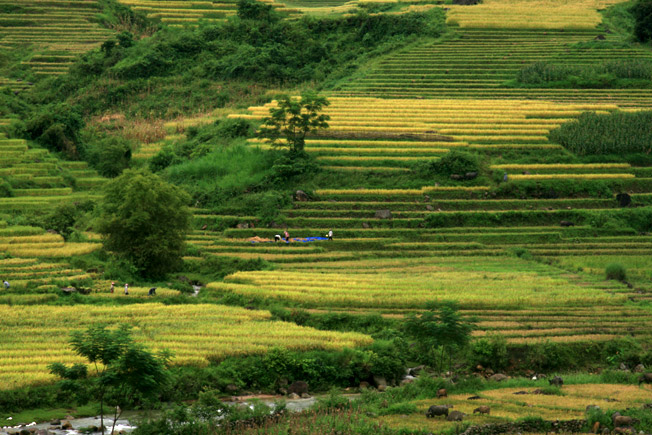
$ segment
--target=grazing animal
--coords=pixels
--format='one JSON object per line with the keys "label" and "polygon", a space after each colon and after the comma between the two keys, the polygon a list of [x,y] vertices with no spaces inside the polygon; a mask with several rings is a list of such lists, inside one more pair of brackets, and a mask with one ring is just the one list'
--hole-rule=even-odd
{"label": "grazing animal", "polygon": [[437,398],[447,397],[447,390],[443,388],[437,391]]}
{"label": "grazing animal", "polygon": [[459,411],[452,411],[446,418],[447,421],[462,421],[465,414]]}
{"label": "grazing animal", "polygon": [[563,380],[561,377],[557,376],[556,375],[553,379],[549,380],[549,384],[552,385],[559,387],[561,387],[563,384]]}
{"label": "grazing animal", "polygon": [[473,411],[474,415],[476,413],[485,414],[489,415],[490,413],[490,407],[485,405],[477,408]]}
{"label": "grazing animal", "polygon": [[442,405],[431,405],[426,413],[426,417],[428,418],[432,418],[436,416],[448,416],[449,414],[449,410],[448,406]]}
{"label": "grazing animal", "polygon": [[652,384],[652,373],[644,373],[639,379],[639,385],[643,383],[650,384]]}

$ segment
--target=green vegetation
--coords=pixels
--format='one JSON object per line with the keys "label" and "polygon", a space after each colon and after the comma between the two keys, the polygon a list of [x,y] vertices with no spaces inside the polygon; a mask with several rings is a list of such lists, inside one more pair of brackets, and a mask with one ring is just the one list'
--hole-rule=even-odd
{"label": "green vegetation", "polygon": [[114,253],[120,258],[128,261],[142,274],[152,277],[160,277],[179,267],[183,253],[185,236],[190,226],[191,214],[187,206],[189,198],[185,192],[155,175],[144,171],[127,170],[119,177],[107,184],[105,197],[100,205],[101,211],[98,232],[104,235],[104,245],[107,250]]}
{"label": "green vegetation", "polygon": [[579,155],[592,155],[620,153],[650,153],[652,141],[652,111],[641,111],[632,113],[622,112],[616,112],[608,114],[584,113],[577,120],[564,124],[560,128],[550,132],[550,140],[562,145],[567,149]]}
{"label": "green vegetation", "polygon": [[611,280],[625,281],[627,279],[626,270],[624,266],[620,264],[616,263],[612,263],[607,266],[605,270],[606,275],[606,279]]}
{"label": "green vegetation", "polygon": [[115,423],[126,406],[134,406],[135,403],[155,397],[167,380],[167,364],[171,356],[166,353],[156,356],[134,342],[130,334],[130,327],[123,325],[114,331],[107,330],[105,326],[94,326],[85,331],[78,331],[71,334],[70,344],[73,350],[95,367],[94,377],[87,379],[87,366],[83,364],[76,364],[70,367],[60,363],[49,364],[49,368],[52,373],[62,378],[61,389],[70,393],[82,402],[89,398],[79,395],[83,382],[91,382],[88,392],[100,403],[100,425],[102,434],[105,434],[104,419],[104,404],[115,408],[114,422],[110,434],[114,433]]}
{"label": "green vegetation", "polygon": [[518,83],[534,87],[569,88],[648,88],[652,86],[652,62],[647,60],[630,59],[609,61],[596,65],[586,65],[578,66],[565,64],[561,65],[544,62],[537,62],[522,68],[518,73],[516,79]]}
{"label": "green vegetation", "polygon": [[639,41],[644,42],[652,40],[652,3],[648,0],[638,0],[631,9],[631,12],[635,21],[634,34]]}

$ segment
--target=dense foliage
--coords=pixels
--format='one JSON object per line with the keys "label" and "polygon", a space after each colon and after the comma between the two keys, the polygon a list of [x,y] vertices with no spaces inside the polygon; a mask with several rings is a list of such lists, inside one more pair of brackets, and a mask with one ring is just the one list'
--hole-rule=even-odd
{"label": "dense foliage", "polygon": [[146,171],[128,170],[107,185],[105,196],[101,204],[101,217],[97,230],[104,235],[104,245],[106,249],[129,261],[146,276],[160,276],[178,267],[181,263],[181,257],[184,247],[186,233],[190,227],[191,213],[188,208],[189,198],[184,191],[166,182],[159,177]]}
{"label": "dense foliage", "polygon": [[652,61],[638,59],[631,59],[627,60],[616,60],[594,65],[579,65],[557,64],[546,62],[537,62],[526,66],[519,70],[516,79],[519,84],[560,88],[625,88],[630,87],[639,88],[652,86]]}
{"label": "dense foliage", "polygon": [[551,131],[549,137],[551,141],[562,145],[567,149],[579,155],[627,153],[649,153],[652,148],[652,111],[644,111],[631,113],[619,111],[608,114],[598,114],[591,112],[584,113],[575,121],[571,121],[564,124],[559,128]]}
{"label": "dense foliage", "polygon": [[634,34],[637,39],[642,42],[646,42],[652,40],[652,1],[648,0],[640,0],[632,7],[631,12],[635,21]]}

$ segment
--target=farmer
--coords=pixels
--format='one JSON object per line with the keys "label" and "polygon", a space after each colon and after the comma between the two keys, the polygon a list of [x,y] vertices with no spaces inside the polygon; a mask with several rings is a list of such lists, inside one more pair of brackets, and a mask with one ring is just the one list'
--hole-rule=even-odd
{"label": "farmer", "polygon": [[3,282],[5,289],[9,289],[10,287],[10,283],[6,280],[3,281]]}
{"label": "farmer", "polygon": [[289,234],[287,230],[287,227],[284,231],[285,241],[288,242],[289,242]]}
{"label": "farmer", "polygon": [[149,289],[148,296],[155,296],[156,294],[156,287],[154,287]]}
{"label": "farmer", "polygon": [[331,231],[330,229],[327,235],[329,241],[332,241],[333,233],[332,229]]}
{"label": "farmer", "polygon": [[278,234],[277,233],[274,237],[275,242],[278,242],[282,240],[281,236]]}
{"label": "farmer", "polygon": [[110,293],[114,293],[114,291],[115,283],[113,282],[111,282],[110,289]]}
{"label": "farmer", "polygon": [[124,289],[125,293],[125,295],[129,295],[128,288],[129,284],[128,286],[128,283],[125,283]]}
{"label": "farmer", "polygon": [[508,180],[508,174],[505,172],[503,176],[503,182],[507,182]]}

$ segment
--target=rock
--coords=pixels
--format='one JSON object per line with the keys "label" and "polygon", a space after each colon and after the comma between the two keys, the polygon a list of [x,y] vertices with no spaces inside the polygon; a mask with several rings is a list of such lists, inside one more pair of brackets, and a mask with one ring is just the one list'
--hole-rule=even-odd
{"label": "rock", "polygon": [[375,213],[375,218],[380,219],[392,219],[392,214],[390,210],[388,209],[380,209],[382,210],[377,210]]}
{"label": "rock", "polygon": [[52,229],[47,229],[46,232],[50,234],[55,234],[55,235],[59,234],[56,230]]}
{"label": "rock", "polygon": [[249,223],[243,222],[245,223],[238,223],[236,226],[236,228],[241,229],[248,229],[249,227]]}
{"label": "rock", "polygon": [[614,433],[619,434],[634,434],[636,433],[633,427],[617,427],[614,429]]}
{"label": "rock", "polygon": [[448,416],[449,414],[449,409],[447,406],[443,405],[434,405],[430,406],[426,413],[426,417],[428,418],[432,418],[436,416]]}
{"label": "rock", "polygon": [[55,426],[61,425],[61,420],[59,419],[54,419],[56,420],[52,420],[49,424]]}
{"label": "rock", "polygon": [[225,391],[231,393],[233,393],[237,391],[238,389],[238,387],[234,384],[229,384],[225,387]]}
{"label": "rock", "polygon": [[288,399],[295,400],[300,398],[301,397],[297,394],[295,393],[291,393],[287,395]]}
{"label": "rock", "polygon": [[286,388],[282,387],[281,386],[278,390],[278,393],[282,395],[286,395],[288,394],[288,390]]}
{"label": "rock", "polygon": [[306,382],[302,381],[295,381],[288,387],[288,391],[300,395],[304,393],[308,393],[308,385]]}
{"label": "rock", "polygon": [[72,425],[68,420],[64,420],[61,422],[61,426],[62,430],[68,430],[72,429]]}
{"label": "rock", "polygon": [[374,375],[373,378],[374,383],[380,390],[380,387],[382,387],[386,388],[387,386],[387,382],[385,378],[383,377]]}
{"label": "rock", "polygon": [[484,367],[482,365],[478,364],[475,369],[477,371],[483,371],[484,369]]}
{"label": "rock", "polygon": [[359,387],[361,389],[368,389],[370,386],[369,382],[365,381],[361,381],[363,382],[360,382]]}
{"label": "rock", "polygon": [[403,386],[411,383],[415,381],[414,380],[413,378],[405,378],[400,382],[400,386]]}
{"label": "rock", "polygon": [[489,377],[489,380],[497,382],[500,382],[504,380],[508,379],[508,376],[504,374],[500,373],[498,373]]}
{"label": "rock", "polygon": [[429,211],[434,211],[434,207],[431,205],[426,205],[426,210]]}
{"label": "rock", "polygon": [[633,425],[636,421],[634,418],[628,416],[624,416],[620,415],[613,418],[613,422],[615,427],[629,427]]}
{"label": "rock", "polygon": [[77,291],[78,290],[74,287],[63,287],[62,286],[61,291],[67,294],[71,294]]}
{"label": "rock", "polygon": [[493,375],[494,373],[494,372],[491,368],[487,368],[489,369],[486,369],[485,373],[488,375]]}
{"label": "rock", "polygon": [[638,365],[634,367],[633,372],[638,373],[643,373],[645,370],[645,366],[642,364],[638,364]]}
{"label": "rock", "polygon": [[484,405],[474,409],[473,413],[475,414],[477,413],[489,415],[490,413],[490,407],[485,405]]}
{"label": "rock", "polygon": [[643,384],[641,383],[652,384],[652,373],[643,373],[639,379],[639,385]]}
{"label": "rock", "polygon": [[462,175],[456,174],[451,174],[450,177],[451,180],[461,180],[463,179]]}
{"label": "rock", "polygon": [[300,397],[303,399],[308,399],[312,397],[310,395],[306,393],[302,393]]}
{"label": "rock", "polygon": [[363,222],[362,225],[363,229],[368,229],[372,227],[367,223],[367,222]]}
{"label": "rock", "polygon": [[408,374],[412,376],[419,376],[425,367],[426,366],[421,365],[419,366],[418,366],[411,368],[408,369]]}
{"label": "rock", "polygon": [[447,397],[447,390],[443,388],[437,391],[437,398]]}
{"label": "rock", "polygon": [[465,414],[459,411],[451,411],[446,418],[447,421],[463,421]]}
{"label": "rock", "polygon": [[465,179],[469,180],[473,180],[473,179],[477,178],[478,174],[478,172],[467,172],[465,175]]}
{"label": "rock", "polygon": [[627,366],[623,363],[620,363],[619,368],[619,370],[624,371],[628,370]]}
{"label": "rock", "polygon": [[611,431],[610,430],[608,427],[604,427],[601,432],[604,435],[609,435]]}
{"label": "rock", "polygon": [[304,202],[309,201],[309,197],[308,196],[305,192],[301,190],[297,190],[295,193],[295,199],[300,202]]}

